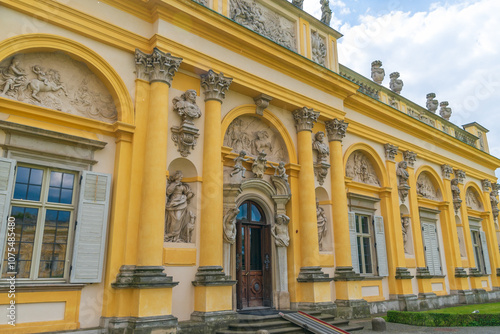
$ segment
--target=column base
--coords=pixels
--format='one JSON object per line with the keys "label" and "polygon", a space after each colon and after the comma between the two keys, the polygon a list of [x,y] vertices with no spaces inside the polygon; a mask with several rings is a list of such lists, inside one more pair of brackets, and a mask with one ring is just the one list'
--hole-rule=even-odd
{"label": "column base", "polygon": [[475,303],[474,292],[471,290],[454,290],[450,293],[458,295],[458,299],[460,304],[473,304]]}
{"label": "column base", "polygon": [[282,310],[286,310],[290,309],[290,295],[288,291],[277,291],[275,292],[274,293],[274,305],[276,309]]}
{"label": "column base", "polygon": [[147,334],[162,333],[167,334],[176,333],[178,322],[177,318],[171,315],[166,315],[164,316],[140,317],[125,317],[101,318],[101,327],[106,328],[108,333],[113,334]]}
{"label": "column base", "polygon": [[367,301],[363,299],[353,300],[342,300],[336,299],[335,303],[337,307],[337,317],[343,319],[350,319],[367,318],[371,316],[370,308]]}
{"label": "column base", "polygon": [[411,279],[415,276],[412,276],[407,268],[401,267],[397,267],[396,270],[395,278],[398,279]]}
{"label": "column base", "polygon": [[331,314],[335,316],[337,315],[337,305],[334,304],[336,303],[330,302],[322,302],[314,303],[304,302],[301,302],[297,303],[292,303],[291,306],[292,310],[298,310],[306,312],[319,312],[324,313]]}
{"label": "column base", "polygon": [[460,278],[464,278],[468,277],[468,275],[464,268],[458,267],[456,267],[455,270],[455,277]]}
{"label": "column base", "polygon": [[223,270],[222,266],[202,266],[204,267],[199,267],[197,272],[195,276],[195,280],[191,283],[195,286],[231,286],[237,283],[236,281],[231,279],[231,277],[226,275]]}
{"label": "column base", "polygon": [[146,266],[125,265],[121,266],[115,282],[110,285],[114,288],[118,289],[137,288],[141,289],[146,288],[172,288],[179,284],[179,282],[174,282],[172,277],[167,275],[163,272],[165,268],[161,266]]}
{"label": "column base", "polygon": [[334,278],[332,278],[336,281],[352,281],[363,280],[363,277],[360,276],[360,274],[356,273],[353,268],[354,267],[336,267],[335,269]]}
{"label": "column base", "polygon": [[329,275],[322,272],[321,267],[317,266],[313,266],[315,267],[301,267],[297,280],[297,281],[302,283],[321,282],[329,282],[333,280],[333,278],[330,278]]}
{"label": "column base", "polygon": [[419,311],[419,305],[418,298],[416,295],[410,294],[408,295],[398,295],[397,298],[399,302],[399,309],[403,311],[408,311],[412,312],[415,311]]}

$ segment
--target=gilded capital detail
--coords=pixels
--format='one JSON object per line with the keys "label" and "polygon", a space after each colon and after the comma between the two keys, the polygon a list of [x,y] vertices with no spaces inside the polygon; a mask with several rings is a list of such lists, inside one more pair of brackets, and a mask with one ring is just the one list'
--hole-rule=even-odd
{"label": "gilded capital detail", "polygon": [[296,129],[297,133],[301,131],[311,131],[318,118],[320,113],[315,111],[311,108],[304,107],[293,111],[293,115],[295,122]]}
{"label": "gilded capital detail", "polygon": [[154,48],[153,54],[147,54],[136,48],[135,56],[136,72],[137,79],[153,82],[157,81],[166,83],[170,86],[172,80],[182,61],[182,58],[172,56],[170,53],[165,53],[156,48]]}
{"label": "gilded capital detail", "polygon": [[417,154],[411,151],[407,150],[408,151],[404,151],[403,154],[404,159],[410,167],[414,167],[414,165],[416,161]]}
{"label": "gilded capital detail", "polygon": [[448,179],[450,179],[452,172],[453,174],[453,169],[450,165],[446,164],[442,164],[441,167],[443,178]]}
{"label": "gilded capital detail", "polygon": [[328,137],[328,141],[341,141],[345,137],[347,128],[349,123],[345,122],[344,120],[340,120],[336,118],[334,119],[326,122],[325,125]]}
{"label": "gilded capital detail", "polygon": [[398,147],[394,145],[388,143],[384,145],[385,151],[386,159],[393,161],[394,161],[395,157],[396,156],[398,151]]}
{"label": "gilded capital detail", "polygon": [[208,73],[201,75],[201,85],[204,90],[205,97],[205,101],[212,100],[216,100],[222,103],[225,97],[225,94],[231,84],[233,79],[228,77],[225,77],[221,71],[218,75],[213,70],[209,70]]}

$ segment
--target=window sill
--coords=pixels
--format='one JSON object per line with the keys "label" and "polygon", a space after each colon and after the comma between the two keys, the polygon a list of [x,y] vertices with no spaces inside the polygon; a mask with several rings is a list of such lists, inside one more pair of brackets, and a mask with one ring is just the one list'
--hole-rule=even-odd
{"label": "window sill", "polygon": [[[17,281],[15,285],[15,292],[28,292],[51,291],[70,291],[81,290],[86,285],[84,284],[57,283],[45,283],[21,282]],[[5,282],[0,282],[0,293],[5,293],[9,292],[10,288],[9,283]]]}
{"label": "window sill", "polygon": [[361,278],[364,280],[373,280],[373,281],[377,280],[381,280],[385,277],[379,276],[365,276],[361,275]]}

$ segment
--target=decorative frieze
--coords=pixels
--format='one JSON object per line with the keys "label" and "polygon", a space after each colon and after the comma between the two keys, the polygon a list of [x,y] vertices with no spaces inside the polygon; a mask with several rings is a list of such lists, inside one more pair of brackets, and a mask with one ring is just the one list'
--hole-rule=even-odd
{"label": "decorative frieze", "polygon": [[399,72],[394,72],[390,74],[390,89],[394,92],[398,94],[400,94],[401,91],[404,85],[402,80],[398,78],[400,77],[400,76]]}
{"label": "decorative frieze", "polygon": [[408,166],[413,167],[414,167],[416,161],[417,155],[417,154],[411,151],[408,150],[403,152],[403,157],[406,162],[407,162]]}
{"label": "decorative frieze", "polygon": [[480,196],[474,188],[470,187],[466,190],[466,194],[465,199],[467,207],[469,207],[473,209],[473,210],[482,211],[484,210]]}
{"label": "decorative frieze", "polygon": [[429,173],[423,172],[418,176],[417,181],[417,194],[425,198],[433,200],[441,200],[442,198],[441,193],[436,188],[428,174]]}
{"label": "decorative frieze", "polygon": [[453,169],[450,165],[446,164],[442,164],[444,165],[441,165],[442,175],[444,179],[450,179],[452,172],[453,174]]}
{"label": "decorative frieze", "polygon": [[264,110],[268,107],[270,102],[273,98],[270,96],[265,94],[261,94],[254,98],[254,101],[256,105],[256,114],[263,116],[263,114]]}
{"label": "decorative frieze", "polygon": [[426,102],[426,106],[427,110],[435,114],[438,107],[438,100],[435,99],[436,95],[435,93],[428,93],[426,96],[427,101]]}
{"label": "decorative frieze", "polygon": [[155,47],[152,54],[147,54],[137,49],[135,53],[136,75],[138,79],[140,79],[152,82],[158,81],[166,83],[170,86],[172,80],[182,61],[182,58],[172,56],[170,53],[165,53],[156,48]]}
{"label": "decorative frieze", "polygon": [[225,97],[225,94],[229,87],[233,79],[228,77],[225,77],[222,72],[218,74],[213,71],[214,70],[209,70],[208,73],[201,75],[201,85],[204,90],[205,97],[205,101],[212,100],[216,100],[222,103]]}
{"label": "decorative frieze", "polygon": [[173,110],[181,117],[182,121],[181,125],[172,127],[172,139],[177,147],[181,155],[185,157],[189,155],[191,151],[195,146],[197,142],[197,138],[199,137],[199,129],[194,126],[193,120],[201,117],[201,111],[196,102],[196,98],[197,94],[195,90],[189,89],[180,96],[173,99]]}
{"label": "decorative frieze", "polygon": [[394,145],[388,143],[384,145],[386,159],[389,160],[394,161],[396,154],[397,156],[398,151],[398,147]]}
{"label": "decorative frieze", "polygon": [[455,176],[459,181],[459,183],[463,184],[466,177],[466,175],[465,171],[457,169],[455,169],[454,172]]}
{"label": "decorative frieze", "polygon": [[320,113],[315,111],[311,108],[304,107],[293,111],[293,115],[295,123],[297,133],[301,131],[311,131],[318,118]]}
{"label": "decorative frieze", "polygon": [[345,137],[347,128],[349,123],[348,123],[343,120],[341,120],[336,118],[334,119],[326,122],[325,125],[329,141],[341,141]]}
{"label": "decorative frieze", "polygon": [[385,70],[380,66],[382,66],[382,62],[380,60],[376,60],[371,63],[371,78],[378,84],[382,84],[383,80],[385,77]]}

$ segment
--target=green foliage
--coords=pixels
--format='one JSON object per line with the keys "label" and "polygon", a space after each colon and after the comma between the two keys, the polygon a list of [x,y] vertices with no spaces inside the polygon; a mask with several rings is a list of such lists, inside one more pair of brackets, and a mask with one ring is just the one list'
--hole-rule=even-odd
{"label": "green foliage", "polygon": [[388,311],[387,316],[387,321],[389,322],[406,324],[419,326],[438,327],[457,327],[480,326],[500,326],[500,315],[496,314],[457,314],[435,313],[414,312],[392,311]]}
{"label": "green foliage", "polygon": [[433,310],[425,311],[425,313],[437,313],[458,314],[471,314],[473,311],[478,310],[480,314],[496,314],[500,313],[500,303],[489,303],[487,304],[476,304],[460,306]]}

